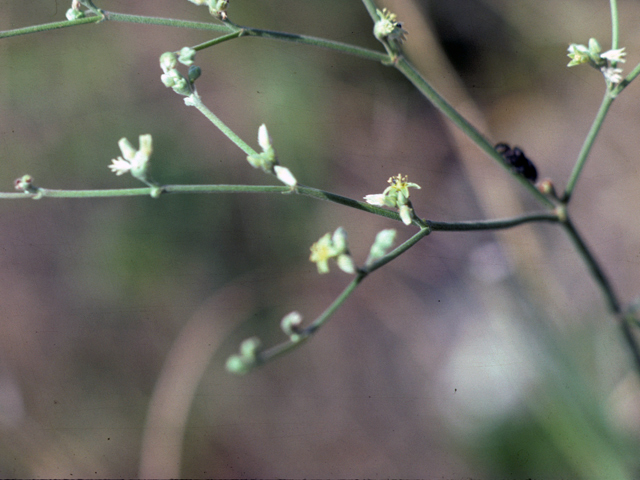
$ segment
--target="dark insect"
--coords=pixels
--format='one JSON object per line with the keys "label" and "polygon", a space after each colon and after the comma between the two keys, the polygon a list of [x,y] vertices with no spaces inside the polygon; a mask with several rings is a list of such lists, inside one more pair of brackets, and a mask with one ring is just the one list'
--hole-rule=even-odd
{"label": "dark insect", "polygon": [[534,165],[524,154],[522,150],[518,147],[511,148],[508,144],[502,143],[498,143],[495,147],[496,151],[502,155],[505,160],[511,167],[514,172],[521,175],[529,181],[534,182],[537,180],[537,171]]}

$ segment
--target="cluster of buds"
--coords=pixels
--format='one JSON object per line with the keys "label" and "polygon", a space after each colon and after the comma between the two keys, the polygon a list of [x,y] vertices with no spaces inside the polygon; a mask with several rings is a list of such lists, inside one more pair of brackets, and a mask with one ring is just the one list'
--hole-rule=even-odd
{"label": "cluster of buds", "polygon": [[[196,51],[188,46],[180,50],[179,55],[174,52],[165,52],[160,57],[160,65],[163,71],[161,78],[162,82],[167,88],[171,88],[177,93],[188,97],[196,92],[194,83],[201,74],[200,67],[193,65]],[[186,77],[177,69],[179,63],[189,66],[188,73]],[[186,104],[188,99],[184,99]]]}
{"label": "cluster of buds", "polygon": [[414,188],[421,189],[419,185],[408,181],[408,177],[400,174],[387,180],[390,186],[385,189],[382,194],[373,194],[363,197],[368,204],[379,206],[385,206],[393,208],[397,208],[404,225],[410,225],[415,217],[415,214],[409,198],[410,193],[408,188]]}
{"label": "cluster of buds", "polygon": [[206,5],[209,7],[209,11],[211,15],[221,20],[225,21],[228,17],[226,11],[230,0],[188,0],[192,3],[199,5]]}
{"label": "cluster of buds", "polygon": [[295,177],[287,167],[280,166],[275,151],[272,144],[272,140],[265,125],[263,124],[259,127],[258,134],[258,143],[262,149],[261,153],[247,156],[247,161],[255,168],[259,168],[268,173],[274,174],[279,180],[292,189],[296,188],[297,182]]}
{"label": "cluster of buds", "polygon": [[391,41],[400,44],[406,40],[407,31],[402,28],[402,23],[398,22],[396,14],[392,13],[386,8],[382,10],[376,9],[376,12],[379,18],[375,23],[374,28],[374,36],[380,41]]}
{"label": "cluster of buds", "polygon": [[588,64],[602,72],[608,85],[616,85],[622,82],[622,69],[616,67],[617,63],[624,63],[626,54],[624,47],[619,49],[614,49],[603,52],[598,42],[595,38],[591,38],[587,46],[579,44],[571,44],[568,48],[568,56],[572,59],[568,64],[569,67],[584,64]]}
{"label": "cluster of buds", "polygon": [[258,365],[259,361],[258,356],[262,348],[262,345],[260,339],[256,337],[252,337],[245,340],[240,344],[239,353],[231,356],[227,359],[226,366],[227,371],[234,374],[243,375],[249,372]]}
{"label": "cluster of buds", "polygon": [[311,246],[311,250],[310,261],[316,263],[319,274],[329,273],[329,268],[328,261],[333,258],[335,259],[339,268],[345,272],[351,274],[356,274],[356,268],[348,248],[346,231],[340,226],[333,234],[327,233]]}

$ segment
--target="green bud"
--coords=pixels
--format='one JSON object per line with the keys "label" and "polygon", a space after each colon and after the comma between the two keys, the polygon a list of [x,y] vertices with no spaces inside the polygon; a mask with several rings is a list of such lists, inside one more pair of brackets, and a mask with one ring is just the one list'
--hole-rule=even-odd
{"label": "green bud", "polygon": [[227,371],[230,373],[238,375],[244,375],[250,372],[255,366],[255,362],[247,361],[247,359],[241,356],[236,354],[231,356],[228,358],[225,366]]}
{"label": "green bud", "polygon": [[336,254],[340,254],[344,253],[348,251],[347,238],[347,233],[343,227],[338,227],[333,234],[332,238],[332,242],[334,250],[335,250]]}
{"label": "green bud", "polygon": [[188,66],[192,65],[197,51],[190,47],[183,47],[179,53],[178,61],[183,64]]}
{"label": "green bud", "polygon": [[350,254],[344,253],[339,255],[336,259],[337,264],[340,269],[346,273],[351,274],[356,274],[356,269],[355,264]]}
{"label": "green bud", "polygon": [[202,71],[200,67],[198,66],[193,66],[193,65],[189,67],[188,72],[188,77],[189,81],[193,84],[201,75]]}
{"label": "green bud", "polygon": [[241,342],[240,347],[240,354],[244,357],[255,357],[257,354],[261,346],[261,340],[257,337],[251,337]]}
{"label": "green bud", "polygon": [[392,229],[381,230],[377,235],[376,238],[372,246],[368,257],[366,261],[366,265],[370,265],[374,262],[380,258],[384,256],[394,243],[396,234],[396,230]]}
{"label": "green bud", "polygon": [[411,206],[407,204],[404,204],[399,206],[399,214],[401,218],[401,219],[405,225],[410,225],[412,222],[414,214],[413,210]]}

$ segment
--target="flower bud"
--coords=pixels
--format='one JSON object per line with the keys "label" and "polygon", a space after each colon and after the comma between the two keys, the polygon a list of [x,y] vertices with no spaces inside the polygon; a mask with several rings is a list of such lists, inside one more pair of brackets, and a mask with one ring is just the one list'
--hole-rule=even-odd
{"label": "flower bud", "polygon": [[171,70],[176,69],[178,60],[176,54],[173,52],[164,52],[160,57],[160,65],[164,73],[168,73]]}
{"label": "flower bud", "polygon": [[178,61],[183,64],[188,66],[192,65],[197,51],[190,47],[184,47],[179,51]]}
{"label": "flower bud", "polygon": [[188,78],[189,80],[192,84],[201,76],[202,72],[201,68],[198,66],[193,65],[189,67],[188,72]]}
{"label": "flower bud", "polygon": [[370,265],[378,259],[384,256],[394,243],[396,234],[396,230],[392,229],[386,229],[381,231],[377,234],[376,238],[372,246],[367,260],[365,265]]}
{"label": "flower bud", "polygon": [[280,326],[284,333],[293,341],[299,340],[299,335],[301,331],[302,317],[300,313],[296,311],[293,311],[285,316],[281,321]]}

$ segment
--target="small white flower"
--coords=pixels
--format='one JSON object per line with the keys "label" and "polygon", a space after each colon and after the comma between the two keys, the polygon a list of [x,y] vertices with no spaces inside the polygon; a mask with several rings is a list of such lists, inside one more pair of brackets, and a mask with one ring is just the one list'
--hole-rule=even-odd
{"label": "small white flower", "polygon": [[295,188],[297,184],[297,180],[288,168],[276,164],[273,168],[276,175],[279,180],[290,187]]}
{"label": "small white flower", "polygon": [[384,206],[395,207],[395,203],[388,205],[389,201],[387,195],[383,194],[371,194],[364,196],[364,200],[368,203],[375,206]]}
{"label": "small white flower", "polygon": [[622,73],[622,69],[610,67],[601,69],[604,76],[608,83],[618,84],[623,81]]}
{"label": "small white flower", "polygon": [[600,55],[601,58],[605,58],[611,62],[616,62],[623,63],[627,60],[623,57],[626,56],[625,47],[622,48],[608,51],[601,54]]}
{"label": "small white flower", "polygon": [[127,172],[131,172],[134,177],[146,183],[149,183],[147,176],[149,168],[149,161],[153,150],[152,145],[152,138],[150,134],[139,135],[139,149],[135,149],[127,139],[123,137],[118,142],[122,155],[112,160],[112,164],[108,167],[117,175],[121,175]]}
{"label": "small white flower", "polygon": [[115,158],[117,159],[112,159],[112,163],[109,167],[117,176],[121,175],[131,170],[131,163],[121,157]]}

